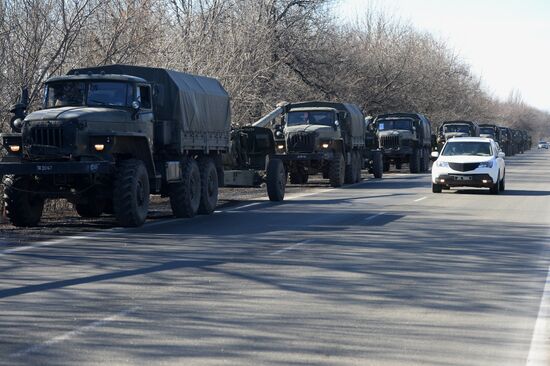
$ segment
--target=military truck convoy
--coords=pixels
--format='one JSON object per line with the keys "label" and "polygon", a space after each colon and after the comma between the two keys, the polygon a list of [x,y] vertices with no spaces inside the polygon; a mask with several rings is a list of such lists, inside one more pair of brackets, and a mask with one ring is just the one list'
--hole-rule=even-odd
{"label": "military truck convoy", "polygon": [[[399,113],[381,115],[373,120],[365,117],[355,104],[315,101],[281,104],[274,110],[251,125],[232,128],[229,95],[218,80],[160,68],[120,65],[75,69],[64,75],[46,80],[43,107],[27,115],[28,94],[24,92],[19,103],[12,107],[11,133],[0,134],[3,150],[0,162],[0,174],[3,178],[5,214],[14,226],[36,226],[40,221],[46,199],[68,199],[81,217],[97,217],[104,213],[114,215],[119,225],[129,227],[142,225],[146,219],[151,193],[168,197],[174,217],[189,217],[213,212],[217,204],[219,187],[257,187],[265,184],[269,199],[276,202],[284,199],[287,180],[294,184],[305,184],[310,175],[321,173],[333,188],[360,181],[362,169],[366,168],[378,179],[392,162],[400,169],[401,163],[409,163],[411,174],[429,170],[429,156],[434,138],[429,120],[421,114]],[[511,154],[524,151],[529,145],[528,135],[521,131],[490,125],[483,133],[491,133]],[[479,137],[479,127],[474,122],[454,121],[442,124],[437,142],[469,132]]]}

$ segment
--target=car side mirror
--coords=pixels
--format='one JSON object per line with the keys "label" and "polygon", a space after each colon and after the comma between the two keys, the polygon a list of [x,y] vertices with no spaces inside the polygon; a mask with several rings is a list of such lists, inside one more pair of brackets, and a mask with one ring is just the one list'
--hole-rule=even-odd
{"label": "car side mirror", "polygon": [[498,153],[498,157],[500,158],[504,158],[506,156],[504,152],[503,153],[502,151]]}
{"label": "car side mirror", "polygon": [[431,157],[437,159],[439,156],[439,152],[435,151],[434,151],[432,152],[431,153]]}

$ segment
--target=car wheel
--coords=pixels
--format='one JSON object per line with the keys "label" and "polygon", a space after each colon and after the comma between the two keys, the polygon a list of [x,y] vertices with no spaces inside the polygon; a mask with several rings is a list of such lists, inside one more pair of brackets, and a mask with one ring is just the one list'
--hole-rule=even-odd
{"label": "car wheel", "polygon": [[490,193],[494,195],[498,195],[500,192],[500,180],[498,180],[490,189]]}
{"label": "car wheel", "polygon": [[440,184],[432,183],[432,192],[435,193],[441,193],[442,191],[442,185]]}
{"label": "car wheel", "polygon": [[500,190],[501,192],[505,191],[505,176],[503,176],[502,180],[500,182]]}

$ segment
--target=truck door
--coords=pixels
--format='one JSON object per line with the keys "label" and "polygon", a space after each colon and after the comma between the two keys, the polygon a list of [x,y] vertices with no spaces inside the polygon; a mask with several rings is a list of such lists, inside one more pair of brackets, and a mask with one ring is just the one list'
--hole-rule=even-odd
{"label": "truck door", "polygon": [[137,114],[136,119],[136,123],[138,123],[140,132],[145,134],[148,136],[149,144],[151,145],[153,144],[154,118],[151,94],[151,89],[150,85],[142,84],[138,84],[137,88],[136,97],[140,104],[140,108]]}

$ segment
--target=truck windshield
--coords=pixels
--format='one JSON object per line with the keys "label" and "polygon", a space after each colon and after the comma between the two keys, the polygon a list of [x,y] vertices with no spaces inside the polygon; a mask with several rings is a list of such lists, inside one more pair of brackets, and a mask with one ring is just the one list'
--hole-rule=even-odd
{"label": "truck windshield", "polygon": [[330,111],[296,111],[287,113],[287,120],[286,122],[288,126],[308,124],[319,125],[334,126],[335,118],[334,112]]}
{"label": "truck windshield", "polygon": [[483,134],[490,135],[494,135],[494,129],[490,127],[481,127],[480,129],[480,133]]}
{"label": "truck windshield", "polygon": [[484,156],[488,156],[492,155],[491,146],[490,142],[465,142],[449,141],[445,146],[441,154],[441,155],[446,156],[465,155]]}
{"label": "truck windshield", "polygon": [[63,81],[48,83],[46,87],[45,108],[50,108],[68,106],[130,106],[132,98],[132,89],[129,83],[108,81],[92,81],[88,82],[80,81]]}
{"label": "truck windshield", "polygon": [[390,120],[381,120],[377,121],[377,128],[379,131],[388,130],[412,130],[412,120],[408,119],[392,119]]}
{"label": "truck windshield", "polygon": [[469,133],[470,131],[470,126],[466,124],[449,124],[444,126],[444,132],[447,133],[452,133],[456,132],[463,133]]}

